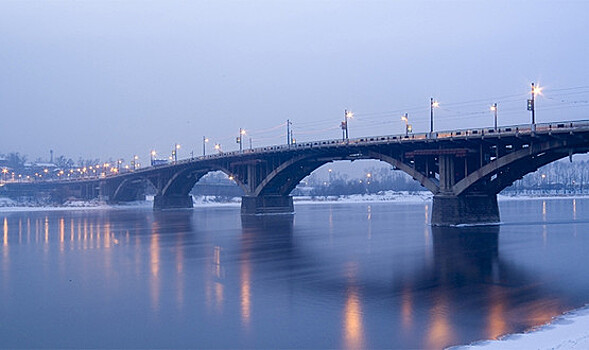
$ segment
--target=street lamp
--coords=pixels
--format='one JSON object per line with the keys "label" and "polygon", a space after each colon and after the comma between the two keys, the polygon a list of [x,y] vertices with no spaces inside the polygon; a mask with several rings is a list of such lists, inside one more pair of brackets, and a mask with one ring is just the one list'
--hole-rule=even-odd
{"label": "street lamp", "polygon": [[531,111],[531,115],[532,121],[531,119],[532,125],[532,130],[536,131],[535,130],[536,119],[535,118],[535,97],[536,95],[541,93],[541,88],[537,86],[532,82],[531,85],[531,99],[527,99],[527,111]]}
{"label": "street lamp", "polygon": [[243,129],[241,127],[239,130],[239,135],[236,139],[236,143],[238,143],[240,148],[240,152],[244,151],[243,150],[243,137],[246,133],[247,132]]}
{"label": "street lamp", "polygon": [[343,140],[347,140],[349,139],[348,124],[348,119],[349,119],[353,118],[353,114],[350,110],[349,112],[347,109],[343,112],[345,112],[345,116],[344,120],[341,124],[341,125],[343,136],[342,135]]}
{"label": "street lamp", "polygon": [[174,162],[177,162],[177,152],[180,148],[180,145],[176,143],[172,152],[172,155]]}
{"label": "street lamp", "polygon": [[132,166],[133,170],[136,170],[138,166],[137,165],[137,161],[139,157],[136,155],[133,156]]}
{"label": "street lamp", "polygon": [[412,125],[408,123],[408,114],[406,113],[402,116],[401,117],[401,121],[402,119],[405,123],[405,136],[407,137],[409,132],[412,131]]}
{"label": "street lamp", "polygon": [[152,150],[150,154],[151,156],[151,164],[153,167],[155,159],[156,155],[156,151],[154,150]]}
{"label": "street lamp", "polygon": [[215,147],[214,145],[215,150],[217,150],[220,155],[222,152],[221,148],[221,144],[215,144]]}
{"label": "street lamp", "polygon": [[3,177],[3,181],[6,182],[6,174],[8,173],[8,169],[7,168],[3,168],[2,171]]}
{"label": "street lamp", "polygon": [[434,108],[435,108],[439,107],[439,103],[432,98],[430,98],[430,138],[433,134],[434,126]]}
{"label": "street lamp", "polygon": [[209,141],[209,139],[204,136],[203,137],[203,156],[207,155],[206,154],[206,143],[210,142]]}
{"label": "street lamp", "polygon": [[498,129],[498,108],[497,103],[494,103],[490,108],[491,111],[494,112],[494,130],[497,131]]}

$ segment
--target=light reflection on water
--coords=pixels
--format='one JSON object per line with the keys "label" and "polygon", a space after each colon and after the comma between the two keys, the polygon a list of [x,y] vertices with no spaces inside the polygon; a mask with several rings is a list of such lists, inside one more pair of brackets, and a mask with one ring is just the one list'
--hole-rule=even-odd
{"label": "light reflection on water", "polygon": [[0,213],[2,228],[2,258],[0,296],[0,347],[219,347],[421,348],[437,348],[489,338],[534,327],[567,310],[589,303],[589,284],[586,280],[589,223],[577,220],[589,207],[589,200],[501,202],[503,225],[452,229],[426,226],[430,205],[362,204],[297,206],[296,219],[291,216],[251,217],[240,220],[238,208],[203,208],[187,211],[120,210],[56,212]]}

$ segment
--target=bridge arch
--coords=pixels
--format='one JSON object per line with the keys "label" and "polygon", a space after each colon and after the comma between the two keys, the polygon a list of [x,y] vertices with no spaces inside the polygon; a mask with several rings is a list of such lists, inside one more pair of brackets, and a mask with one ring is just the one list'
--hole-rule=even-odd
{"label": "bridge arch", "polygon": [[[567,140],[553,139],[544,142],[533,144],[528,147],[520,149],[497,159],[485,165],[467,176],[454,185],[452,189],[453,195],[460,196],[475,190],[492,194],[497,194],[517,180],[541,167],[557,160],[576,153],[586,153],[589,149],[586,145],[580,146],[571,145]],[[483,182],[487,182],[484,187],[484,189],[480,186]]]}
{"label": "bridge arch", "polygon": [[262,180],[257,185],[252,193],[253,196],[276,195],[289,195],[303,179],[320,167],[328,163],[341,160],[375,160],[384,162],[407,174],[422,185],[425,188],[434,194],[439,192],[439,186],[435,178],[429,178],[407,164],[392,156],[374,151],[369,151],[360,158],[348,155],[344,156],[328,157],[319,157],[307,155],[302,155],[294,157],[282,163],[273,170]]}
{"label": "bridge arch", "polygon": [[192,169],[186,169],[175,173],[166,181],[161,190],[161,194],[165,196],[174,195],[188,195],[198,181],[206,175],[213,172],[220,171],[227,175],[232,180],[245,191],[247,191],[247,187],[239,177],[233,175],[233,173],[223,166],[215,166],[207,169],[200,169],[196,170]]}
{"label": "bridge arch", "polygon": [[115,188],[110,197],[109,195],[109,201],[114,202],[127,202],[131,201],[138,200],[144,197],[144,189],[146,185],[146,178],[140,177],[126,177],[121,181],[115,183]]}

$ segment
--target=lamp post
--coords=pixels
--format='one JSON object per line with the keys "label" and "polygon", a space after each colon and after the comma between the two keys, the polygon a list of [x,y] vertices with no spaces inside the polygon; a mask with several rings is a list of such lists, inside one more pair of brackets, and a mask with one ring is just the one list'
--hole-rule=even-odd
{"label": "lamp post", "polygon": [[154,164],[156,153],[155,149],[154,151],[153,149],[150,153],[151,159],[151,165],[153,166]]}
{"label": "lamp post", "polygon": [[494,112],[494,127],[495,133],[498,129],[498,108],[497,103],[494,103],[490,108],[490,110]]}
{"label": "lamp post", "polygon": [[172,152],[173,159],[176,164],[177,161],[177,152],[180,148],[180,145],[176,143]]}
{"label": "lamp post", "polygon": [[401,117],[401,121],[402,119],[405,123],[405,136],[407,137],[409,132],[413,129],[412,128],[411,124],[408,123],[408,114],[406,113],[402,116]]}
{"label": "lamp post", "polygon": [[353,116],[353,114],[351,111],[345,110],[345,116],[344,121],[342,124],[342,130],[345,131],[345,140],[349,140],[349,133],[348,126],[349,118],[350,120]]}
{"label": "lamp post", "polygon": [[209,141],[209,139],[204,136],[203,137],[203,156],[207,155],[206,154],[206,143],[210,142]]}
{"label": "lamp post", "polygon": [[439,103],[432,98],[430,98],[430,137],[433,136],[434,124],[434,108],[437,108],[439,105]]}
{"label": "lamp post", "polygon": [[247,132],[243,129],[241,127],[239,130],[239,135],[236,139],[236,141],[239,145],[240,149],[240,152],[244,151],[243,150],[243,137],[246,133]]}
{"label": "lamp post", "polygon": [[217,150],[219,154],[222,153],[221,146],[221,144],[215,144],[214,146],[215,150]]}
{"label": "lamp post", "polygon": [[541,88],[536,86],[532,81],[531,86],[531,99],[528,99],[527,104],[527,110],[531,112],[531,116],[532,130],[535,131],[536,124],[535,113],[535,95],[539,94],[541,92]]}
{"label": "lamp post", "polygon": [[286,136],[287,144],[289,147],[289,149],[292,142],[291,131],[290,126],[291,128],[292,123],[289,118],[288,120],[287,118],[287,124],[286,122],[287,129]]}

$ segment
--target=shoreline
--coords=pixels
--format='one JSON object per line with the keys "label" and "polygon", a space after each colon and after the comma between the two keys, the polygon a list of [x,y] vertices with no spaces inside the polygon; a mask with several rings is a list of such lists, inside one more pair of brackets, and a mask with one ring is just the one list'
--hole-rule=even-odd
{"label": "shoreline", "polygon": [[[387,191],[381,194],[363,194],[332,196],[299,196],[293,197],[293,203],[304,205],[339,204],[384,203],[414,204],[425,203],[431,203],[433,196],[430,192]],[[153,208],[153,196],[147,200],[132,202],[124,204],[109,204],[99,201],[74,201],[59,205],[47,205],[23,204],[7,198],[0,198],[0,212],[23,211],[45,211],[78,210],[122,209],[141,208]],[[554,200],[577,199],[589,199],[589,194],[543,194],[539,195],[529,194],[499,194],[497,198],[498,202],[525,200]],[[193,202],[194,208],[211,207],[227,207],[240,206],[242,198],[238,197],[222,200],[215,196],[193,196]]]}
{"label": "shoreline", "polygon": [[558,316],[553,317],[549,322],[531,329],[522,333],[513,333],[504,335],[495,340],[479,340],[467,345],[459,345],[446,348],[448,350],[464,350],[469,349],[476,350],[480,349],[489,350],[508,350],[531,349],[589,349],[589,304],[584,306],[564,313]]}

